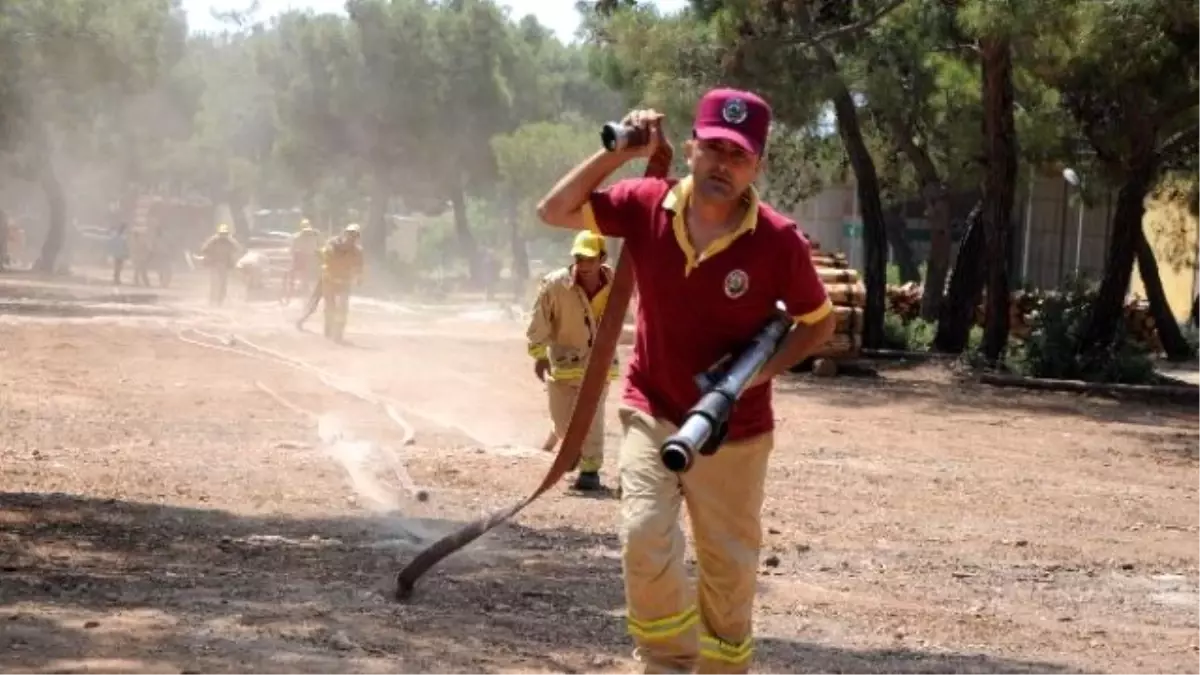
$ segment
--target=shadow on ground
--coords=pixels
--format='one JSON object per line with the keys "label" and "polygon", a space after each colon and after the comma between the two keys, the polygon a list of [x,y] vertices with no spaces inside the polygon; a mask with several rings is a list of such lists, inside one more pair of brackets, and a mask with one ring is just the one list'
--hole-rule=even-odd
{"label": "shadow on ground", "polygon": [[976,412],[983,408],[1007,410],[1017,415],[1071,415],[1102,422],[1116,422],[1153,426],[1196,427],[1195,403],[1121,401],[1100,397],[1087,397],[1076,394],[1032,391],[995,387],[972,382],[955,380],[948,372],[937,374],[938,381],[908,377],[902,374],[908,367],[880,367],[878,377],[821,379],[803,375],[778,378],[775,390],[782,396],[812,397],[847,409],[907,405],[936,416]]}
{"label": "shadow on ground", "polygon": [[[414,526],[440,534],[456,524],[429,520],[401,525],[398,519],[383,517],[308,519],[239,516],[225,512],[59,494],[0,493],[0,670],[82,672],[89,670],[160,672],[486,672],[513,671],[602,672],[629,668],[630,645],[622,621],[623,594],[615,538],[566,528],[539,531],[511,525],[479,551],[447,560],[419,584],[414,598],[403,605],[390,601],[392,578],[415,544]],[[1060,666],[979,656],[899,650],[858,651],[763,637],[757,669],[778,672],[1064,672]]]}

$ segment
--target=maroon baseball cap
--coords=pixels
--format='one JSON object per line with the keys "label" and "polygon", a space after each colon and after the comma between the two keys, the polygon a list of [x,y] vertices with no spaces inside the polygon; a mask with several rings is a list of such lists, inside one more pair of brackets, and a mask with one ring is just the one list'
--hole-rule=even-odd
{"label": "maroon baseball cap", "polygon": [[702,140],[728,140],[757,156],[761,156],[766,144],[771,118],[771,108],[763,98],[750,92],[727,88],[719,88],[708,91],[697,104],[693,129],[695,138]]}

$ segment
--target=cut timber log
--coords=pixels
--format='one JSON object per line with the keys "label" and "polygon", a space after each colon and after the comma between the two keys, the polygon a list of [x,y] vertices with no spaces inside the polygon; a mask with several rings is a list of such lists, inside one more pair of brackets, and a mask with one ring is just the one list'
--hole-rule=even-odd
{"label": "cut timber log", "polygon": [[825,253],[820,255],[814,255],[812,258],[814,265],[819,268],[849,269],[849,264],[847,260],[844,256],[832,256]]}
{"label": "cut timber log", "polygon": [[865,305],[865,286],[861,283],[848,284],[846,283],[837,283],[835,284],[826,284],[826,291],[832,303],[839,306],[862,307]]}
{"label": "cut timber log", "polygon": [[1038,379],[1011,375],[993,374],[984,374],[979,377],[979,381],[992,386],[1021,388],[1042,391],[1066,392],[1101,395],[1164,399],[1195,405],[1200,401],[1200,387],[1192,385],[1142,385],[1111,383],[1096,383],[1073,380]]}
{"label": "cut timber log", "polygon": [[814,357],[825,358],[831,358],[856,357],[862,349],[862,334],[835,333],[828,342],[827,342],[813,354]]}
{"label": "cut timber log", "polygon": [[826,285],[835,284],[854,284],[860,281],[857,270],[851,269],[839,269],[830,267],[818,266],[817,271],[821,282]]}
{"label": "cut timber log", "polygon": [[861,333],[863,324],[863,309],[859,307],[834,305],[833,311],[836,322],[835,333]]}

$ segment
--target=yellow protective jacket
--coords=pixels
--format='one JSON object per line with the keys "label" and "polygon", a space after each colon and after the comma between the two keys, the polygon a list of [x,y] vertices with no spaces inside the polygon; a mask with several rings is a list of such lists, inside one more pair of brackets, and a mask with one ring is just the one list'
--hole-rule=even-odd
{"label": "yellow protective jacket", "polygon": [[291,246],[291,252],[296,255],[307,255],[309,256],[317,254],[321,247],[320,238],[320,234],[315,230],[302,230],[293,235]]}
{"label": "yellow protective jacket", "polygon": [[322,269],[323,281],[340,285],[348,285],[361,278],[363,270],[363,252],[359,245],[351,243],[339,235],[330,239],[321,250]]}
{"label": "yellow protective jacket", "polygon": [[[611,267],[604,266],[604,274],[610,282],[590,301],[582,287],[576,284],[572,267],[568,266],[549,273],[541,281],[527,332],[529,355],[536,359],[547,359],[550,364],[550,378],[557,381],[581,380],[599,325],[599,321],[607,302],[613,274]],[[609,373],[609,381],[615,380],[619,375],[618,362],[615,355]]]}
{"label": "yellow protective jacket", "polygon": [[241,246],[231,235],[214,234],[202,245],[201,252],[203,260],[207,266],[229,269],[234,267],[237,261],[241,256]]}

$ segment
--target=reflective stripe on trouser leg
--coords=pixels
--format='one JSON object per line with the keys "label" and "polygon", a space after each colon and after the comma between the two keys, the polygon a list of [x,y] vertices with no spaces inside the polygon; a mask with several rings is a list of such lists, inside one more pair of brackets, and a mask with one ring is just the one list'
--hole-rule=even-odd
{"label": "reflective stripe on trouser leg", "polygon": [[773,434],[769,433],[748,439],[724,444],[713,456],[698,457],[693,467],[682,478],[697,551],[699,603],[702,627],[698,673],[739,673],[748,671],[752,654],[752,617],[761,539],[761,513],[768,462],[773,445]]}
{"label": "reflective stripe on trouser leg", "polygon": [[[564,438],[574,407],[581,382],[573,380],[547,380],[547,391],[550,413],[555,433],[560,441]],[[604,454],[604,404],[608,391],[607,384],[600,395],[600,401],[583,445],[579,470],[586,471],[599,472],[603,466]]]}
{"label": "reflective stripe on trouser leg", "polygon": [[683,560],[685,543],[678,521],[682,498],[678,477],[665,468],[659,459],[658,446],[671,430],[669,426],[639,412],[623,408],[619,414],[624,429],[619,458],[621,494],[621,524],[622,562],[627,604],[628,628],[637,646],[637,656],[646,666],[647,672],[690,672],[695,663],[698,651],[695,608],[692,600]]}

